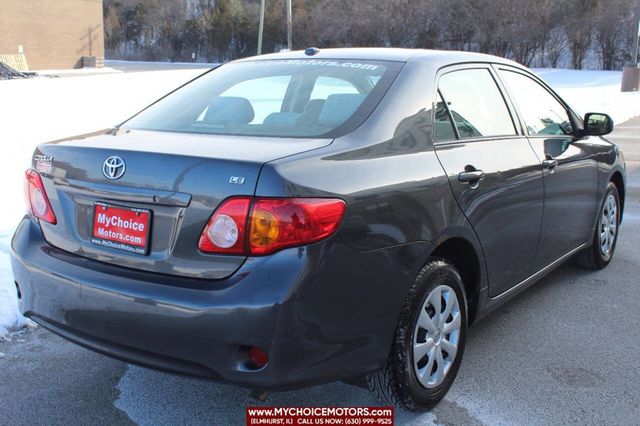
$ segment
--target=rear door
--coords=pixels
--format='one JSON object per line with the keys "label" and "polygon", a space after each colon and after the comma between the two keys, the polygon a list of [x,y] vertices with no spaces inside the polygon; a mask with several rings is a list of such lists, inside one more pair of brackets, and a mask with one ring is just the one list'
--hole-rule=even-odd
{"label": "rear door", "polygon": [[581,139],[573,136],[575,124],[570,111],[556,96],[533,77],[522,71],[507,67],[500,67],[498,73],[515,105],[531,144],[542,164],[545,194],[544,199],[544,211],[540,243],[534,266],[536,272],[589,240],[593,227],[598,206],[598,183],[597,162],[590,148],[589,138]]}
{"label": "rear door", "polygon": [[493,297],[507,290],[529,276],[535,256],[542,217],[543,188],[540,162],[526,139],[515,124],[514,113],[505,100],[493,71],[489,65],[468,65],[445,69],[439,74],[435,126],[435,151],[447,175],[456,200],[479,237],[484,252],[489,278],[489,293]]}

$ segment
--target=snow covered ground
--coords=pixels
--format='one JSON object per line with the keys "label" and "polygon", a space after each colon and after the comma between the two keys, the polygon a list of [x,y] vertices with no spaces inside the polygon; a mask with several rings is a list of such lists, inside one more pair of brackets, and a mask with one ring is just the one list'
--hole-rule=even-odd
{"label": "snow covered ground", "polygon": [[25,211],[23,196],[23,180],[24,172],[28,166],[33,149],[39,143],[110,127],[124,120],[166,93],[202,73],[204,69],[179,70],[104,74],[84,73],[58,78],[38,78],[26,80],[0,81],[0,158],[2,165],[0,172],[2,203],[0,210],[0,338],[5,337],[9,329],[15,329],[27,323],[19,314],[9,259],[10,240],[14,229]]}
{"label": "snow covered ground", "polygon": [[[202,73],[204,69],[192,69],[104,74],[81,74],[77,76],[60,78],[40,78],[25,80],[0,81],[0,152],[3,163],[0,172],[3,205],[0,209],[0,339],[8,330],[25,325],[24,319],[19,315],[8,255],[11,235],[25,209],[22,195],[23,173],[28,166],[33,148],[39,143],[105,128],[117,124],[167,92]],[[620,72],[581,71],[554,69],[540,69],[535,71],[561,94],[579,112],[608,112],[618,124],[640,114],[640,93],[620,93]]]}
{"label": "snow covered ground", "polygon": [[534,69],[534,71],[565,99],[577,113],[583,114],[589,112],[601,112],[608,113],[613,119],[615,123],[621,123],[640,114],[640,92],[620,93],[621,71],[600,71],[553,69]]}

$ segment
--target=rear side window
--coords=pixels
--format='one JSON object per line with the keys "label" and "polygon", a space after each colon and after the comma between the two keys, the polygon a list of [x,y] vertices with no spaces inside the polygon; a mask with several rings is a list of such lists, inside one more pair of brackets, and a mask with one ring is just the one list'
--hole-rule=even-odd
{"label": "rear side window", "polygon": [[442,75],[439,81],[439,90],[444,104],[448,109],[461,139],[516,135],[516,129],[503,97],[496,83],[488,69],[480,68],[455,71]]}
{"label": "rear side window", "polygon": [[378,61],[309,60],[265,60],[230,63],[204,75],[167,96],[126,122],[123,126],[129,128],[161,131],[233,135],[292,137],[336,137],[349,132],[363,122],[377,105],[402,67],[402,63]]}
{"label": "rear side window", "polygon": [[525,123],[528,135],[560,135],[572,133],[572,127],[568,112],[560,102],[545,88],[537,82],[530,78],[519,73],[505,70],[500,70],[500,76],[512,96]]}

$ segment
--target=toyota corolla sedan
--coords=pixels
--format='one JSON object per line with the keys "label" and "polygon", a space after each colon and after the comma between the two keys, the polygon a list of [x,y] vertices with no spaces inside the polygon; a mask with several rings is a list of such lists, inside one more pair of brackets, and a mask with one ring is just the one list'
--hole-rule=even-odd
{"label": "toyota corolla sedan", "polygon": [[310,50],[261,56],[228,63],[195,79],[113,129],[39,145],[25,177],[28,211],[12,240],[12,264],[22,313],[44,327],[86,348],[135,364],[229,383],[264,392],[304,387],[339,380],[365,384],[382,402],[413,410],[427,410],[443,398],[455,378],[462,359],[469,326],[567,260],[595,270],[606,267],[614,253],[625,200],[625,164],[619,148],[601,136],[611,132],[613,123],[606,114],[590,113],[580,118],[554,91],[524,67],[502,58],[473,53],[391,49]]}

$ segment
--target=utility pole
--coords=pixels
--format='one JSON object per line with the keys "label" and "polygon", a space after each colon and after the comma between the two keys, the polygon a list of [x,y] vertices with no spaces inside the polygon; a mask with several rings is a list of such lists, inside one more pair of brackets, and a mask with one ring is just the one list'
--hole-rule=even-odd
{"label": "utility pole", "polygon": [[632,65],[636,67],[636,68],[640,68],[640,63],[639,59],[640,51],[640,45],[639,47],[640,41],[640,0],[636,0],[635,14],[635,19],[637,22],[636,35],[634,41],[634,45],[632,53],[632,61],[633,59]]}
{"label": "utility pole", "polygon": [[633,58],[634,58],[633,62],[637,68],[638,67],[640,66],[639,60],[640,50],[640,5],[638,8],[637,21],[638,19],[637,26],[637,31],[635,39],[634,48],[634,54]]}
{"label": "utility pole", "polygon": [[261,55],[262,53],[262,44],[263,36],[264,22],[265,4],[265,0],[261,0],[260,12],[259,27],[258,42],[257,51],[257,55]]}
{"label": "utility pole", "polygon": [[622,75],[621,90],[623,92],[636,92],[640,91],[640,64],[639,60],[640,28],[640,0],[638,0],[636,4],[635,18],[637,22],[637,26],[635,29],[635,37],[633,50],[631,53],[632,62],[624,66]]}
{"label": "utility pole", "polygon": [[288,50],[292,50],[292,0],[287,0],[287,46]]}

